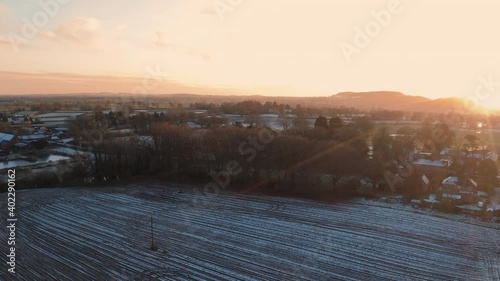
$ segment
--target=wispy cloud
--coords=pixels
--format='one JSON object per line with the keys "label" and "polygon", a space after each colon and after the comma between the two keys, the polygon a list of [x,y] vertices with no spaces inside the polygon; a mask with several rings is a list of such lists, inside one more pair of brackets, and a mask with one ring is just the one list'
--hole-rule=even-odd
{"label": "wispy cloud", "polygon": [[68,46],[72,46],[89,50],[102,50],[116,47],[116,42],[121,41],[124,31],[129,27],[125,24],[117,24],[113,27],[105,29],[102,24],[98,19],[90,17],[81,17],[73,18],[62,23],[54,29],[42,32],[39,35],[41,39],[62,43]]}
{"label": "wispy cloud", "polygon": [[128,25],[124,24],[118,24],[112,29],[111,34],[112,39],[119,40],[121,40],[124,32],[128,27]]}
{"label": "wispy cloud", "polygon": [[181,52],[188,55],[200,58],[207,63],[211,62],[211,56],[206,52],[193,47],[177,44],[168,40],[168,33],[161,31],[156,31],[156,35],[152,43],[154,47],[159,48],[167,48],[173,51]]}
{"label": "wispy cloud", "polygon": [[[0,94],[22,94],[45,93],[54,93],[58,94],[71,93],[80,93],[84,91],[87,93],[112,92],[113,93],[132,93],[134,88],[143,83],[143,77],[133,77],[102,75],[88,75],[69,73],[29,73],[0,71]],[[238,93],[234,90],[206,88],[194,85],[187,85],[174,81],[166,81],[158,87],[152,90],[150,94],[165,94],[184,93],[188,92],[192,93],[209,94],[221,94]]]}
{"label": "wispy cloud", "polygon": [[156,36],[153,40],[153,45],[156,47],[167,47],[170,45],[167,40],[165,32],[160,31],[156,31]]}
{"label": "wispy cloud", "polygon": [[0,35],[0,44],[10,44],[10,41],[7,37]]}
{"label": "wispy cloud", "polygon": [[6,36],[9,30],[10,23],[9,22],[11,15],[10,11],[7,6],[6,6],[2,3],[0,3],[0,45],[10,45],[12,44],[11,39],[10,39]]}
{"label": "wispy cloud", "polygon": [[7,26],[7,19],[9,18],[10,14],[7,7],[4,4],[0,3],[0,32],[6,31],[5,30]]}
{"label": "wispy cloud", "polygon": [[82,45],[90,46],[96,43],[99,37],[101,29],[101,25],[100,21],[94,18],[88,17],[76,17],[59,25],[57,28],[51,31],[47,32],[49,38],[54,38],[60,39],[77,44]]}

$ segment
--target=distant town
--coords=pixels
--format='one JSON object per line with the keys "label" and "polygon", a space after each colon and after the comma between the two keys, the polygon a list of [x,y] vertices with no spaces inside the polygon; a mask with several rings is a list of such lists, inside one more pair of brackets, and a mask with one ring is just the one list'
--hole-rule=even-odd
{"label": "distant town", "polygon": [[[34,188],[114,182],[140,175],[158,176],[173,180],[215,180],[215,184],[208,188],[226,189],[236,188],[244,183],[254,182],[258,188],[254,191],[317,197],[369,196],[382,200],[399,196],[404,203],[419,208],[434,209],[447,212],[460,212],[491,219],[498,217],[500,209],[500,179],[498,175],[498,145],[492,136],[499,133],[494,117],[470,113],[466,115],[386,110],[363,111],[345,107],[304,107],[299,104],[291,105],[274,101],[240,100],[226,102],[196,101],[179,99],[174,102],[150,98],[139,101],[108,96],[85,100],[70,95],[66,100],[60,98],[53,104],[49,98],[3,100],[0,116],[0,170],[16,167],[24,188]],[[245,139],[263,135],[262,130],[271,135],[272,142],[246,145]],[[233,159],[238,163],[239,173],[227,173],[224,164]],[[310,159],[301,165],[292,165],[300,159]]]}

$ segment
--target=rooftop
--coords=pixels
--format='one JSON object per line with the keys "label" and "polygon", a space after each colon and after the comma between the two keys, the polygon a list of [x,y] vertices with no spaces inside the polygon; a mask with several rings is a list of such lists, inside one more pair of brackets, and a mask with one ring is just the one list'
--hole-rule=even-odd
{"label": "rooftop", "polygon": [[413,162],[414,165],[430,166],[441,167],[447,167],[449,166],[449,162],[445,160],[438,160],[434,161],[426,159],[419,159]]}
{"label": "rooftop", "polygon": [[457,185],[459,180],[458,181],[458,177],[454,177],[453,176],[449,177],[443,180],[442,183],[444,185]]}
{"label": "rooftop", "polygon": [[63,117],[70,118],[75,118],[81,115],[87,114],[91,112],[87,111],[57,111],[55,112],[54,112],[43,114],[38,115],[37,117],[41,119],[46,118],[65,118]]}
{"label": "rooftop", "polygon": [[1,133],[0,134],[0,142],[7,141],[7,142],[12,140],[15,136],[11,134]]}
{"label": "rooftop", "polygon": [[[458,177],[452,176],[450,176],[442,181],[442,185],[454,186],[453,185],[460,187],[459,185],[459,181]],[[464,187],[470,187],[477,188],[477,182],[470,178],[468,178],[466,182],[463,186]]]}
{"label": "rooftop", "polygon": [[37,111],[22,111],[12,114],[15,116],[22,116],[33,115],[39,112]]}
{"label": "rooftop", "polygon": [[21,140],[36,140],[50,138],[50,136],[49,135],[41,134],[33,134],[29,135],[21,135],[17,137]]}

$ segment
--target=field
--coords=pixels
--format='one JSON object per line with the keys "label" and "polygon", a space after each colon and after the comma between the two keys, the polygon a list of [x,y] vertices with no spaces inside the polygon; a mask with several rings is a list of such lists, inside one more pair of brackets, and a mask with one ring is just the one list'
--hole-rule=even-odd
{"label": "field", "polygon": [[[54,189],[17,191],[17,213],[19,218],[17,232],[17,274],[15,278],[1,269],[0,280],[279,280],[500,280],[500,231],[499,225],[445,215],[432,216],[401,205],[361,199],[332,203],[320,203],[307,200],[228,193],[207,198],[193,193],[192,186],[173,184],[158,185],[149,184],[93,189]],[[149,249],[151,240],[150,215],[153,219],[156,252]],[[6,195],[0,194],[2,222],[6,220]],[[6,253],[6,231],[1,231],[0,236],[2,256]]]}

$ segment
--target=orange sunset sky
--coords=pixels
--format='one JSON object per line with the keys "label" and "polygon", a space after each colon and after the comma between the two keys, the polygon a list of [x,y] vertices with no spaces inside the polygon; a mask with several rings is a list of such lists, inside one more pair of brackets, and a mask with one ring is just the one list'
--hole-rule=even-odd
{"label": "orange sunset sky", "polygon": [[500,25],[500,2],[496,0],[472,1],[440,1],[380,0],[358,1],[314,0],[153,0],[133,1],[111,0],[52,0],[30,1],[0,0],[0,94],[110,92],[133,92],[134,88],[146,81],[150,93],[239,94],[325,96],[345,91],[393,90],[432,98],[473,95],[482,77],[490,81],[488,98],[480,99],[487,107],[500,107],[500,42],[498,29]]}

